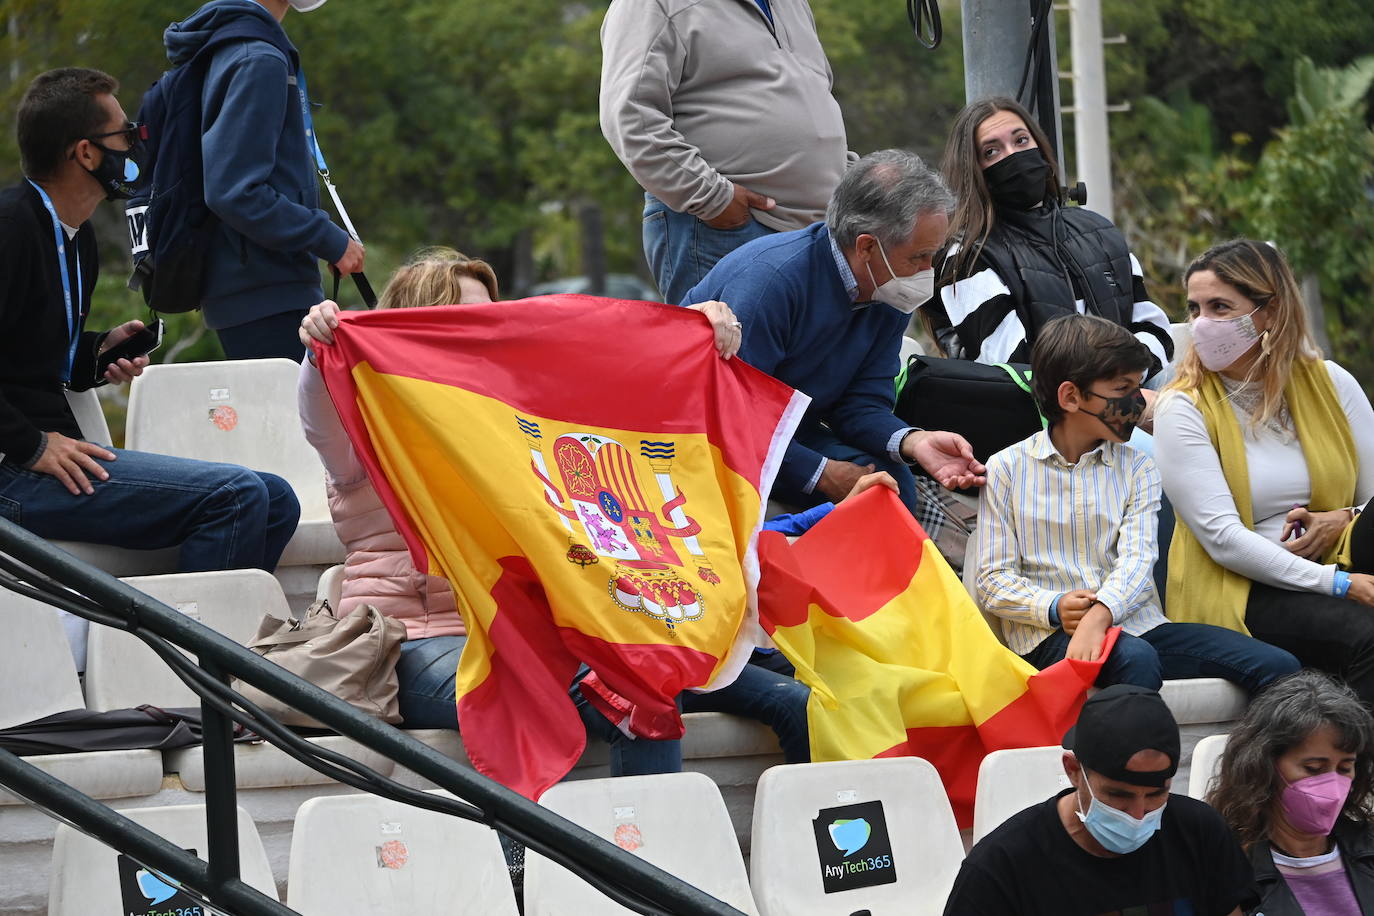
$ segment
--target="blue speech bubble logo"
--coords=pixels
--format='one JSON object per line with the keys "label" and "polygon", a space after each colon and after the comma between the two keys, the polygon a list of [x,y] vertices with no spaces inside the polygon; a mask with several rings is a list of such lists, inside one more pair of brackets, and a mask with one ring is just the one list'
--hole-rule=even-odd
{"label": "blue speech bubble logo", "polygon": [[828,828],[831,839],[837,849],[841,851],[846,856],[851,855],[864,847],[870,838],[871,828],[868,822],[863,818],[850,820],[837,820],[831,823]]}
{"label": "blue speech bubble logo", "polygon": [[136,880],[140,891],[149,901],[151,905],[160,904],[168,900],[178,892],[177,888],[171,886],[158,876],[146,870],[139,870],[136,875]]}

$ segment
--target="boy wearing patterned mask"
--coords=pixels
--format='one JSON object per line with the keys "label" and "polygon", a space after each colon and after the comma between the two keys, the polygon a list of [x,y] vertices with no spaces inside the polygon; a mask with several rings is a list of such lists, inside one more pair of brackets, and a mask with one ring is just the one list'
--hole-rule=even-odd
{"label": "boy wearing patterned mask", "polygon": [[1013,816],[976,845],[965,860],[945,908],[947,916],[1035,914],[1071,916],[1134,912],[1207,916],[1239,916],[1252,872],[1221,816],[1202,802],[1169,792],[1180,758],[1179,727],[1158,693],[1124,684],[1103,690],[1085,702],[1076,725],[1065,735],[1063,765],[1072,787]]}
{"label": "boy wearing patterned mask", "polygon": [[994,455],[988,462],[988,480],[979,511],[977,595],[981,607],[1001,618],[1003,639],[1011,649],[1040,669],[1065,658],[1097,660],[1109,628],[1119,626],[1123,631],[1102,668],[1097,686],[1126,683],[1157,691],[1165,678],[1223,677],[1254,693],[1273,680],[1298,670],[1300,664],[1292,654],[1223,627],[1167,622],[1153,580],[1161,483],[1152,458],[1125,445],[1147,406],[1139,390],[1152,356],[1128,329],[1097,316],[1071,315],[1047,323],[1032,352],[1032,386],[1049,428]]}

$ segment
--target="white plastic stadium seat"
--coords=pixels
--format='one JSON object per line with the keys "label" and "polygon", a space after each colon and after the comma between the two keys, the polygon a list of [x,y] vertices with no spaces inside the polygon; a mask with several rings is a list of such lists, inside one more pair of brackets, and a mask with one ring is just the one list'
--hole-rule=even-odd
{"label": "white plastic stadium seat", "polygon": [[[725,805],[715,784],[699,773],[683,773],[563,782],[546,791],[540,804],[748,914],[757,914],[742,856]],[[526,857],[525,900],[527,916],[562,916],[580,914],[603,916],[633,912],[615,903],[564,868],[531,852]]]}
{"label": "white plastic stadium seat", "polygon": [[1220,678],[1193,678],[1164,681],[1160,692],[1180,726],[1230,722],[1241,718],[1247,708],[1249,700],[1247,693],[1237,685]]}
{"label": "white plastic stadium seat", "polygon": [[[284,620],[290,613],[277,579],[261,570],[220,571],[129,579],[128,584],[193,617],[236,642],[246,643],[255,635],[262,616],[268,613]],[[86,690],[89,709],[111,709],[150,704],[161,707],[199,706],[199,699],[143,641],[120,631],[94,625],[89,644]],[[269,744],[235,744],[236,783],[240,789],[326,784],[332,781]],[[185,788],[196,793],[205,791],[203,749],[197,746],[165,753],[166,771],[178,773]],[[394,770],[394,762],[342,736],[325,736],[310,741],[359,760],[386,776]]]}
{"label": "white plastic stadium seat", "polygon": [[1218,734],[1204,737],[1194,746],[1189,773],[1188,795],[1196,799],[1204,800],[1213,778],[1219,773],[1221,759],[1228,739],[1228,734]]}
{"label": "white plastic stadium seat", "polygon": [[978,602],[976,583],[980,559],[978,552],[978,533],[976,527],[966,544],[964,563],[962,574],[962,583],[997,639],[1005,645],[1005,640],[1003,635],[1001,618],[983,609]]}
{"label": "white plastic stadium seat", "polygon": [[66,397],[84,439],[93,443],[105,446],[113,445],[113,439],[102,409],[97,390],[93,388],[79,393],[69,389],[65,391]]}
{"label": "white plastic stadium seat", "polygon": [[[129,578],[127,584],[159,600],[237,642],[246,643],[255,635],[261,617],[267,613],[285,619],[290,611],[277,580],[262,570],[236,570]],[[199,698],[142,640],[122,631],[102,626],[92,626],[89,640],[86,684],[87,706],[95,711],[134,707],[145,703],[161,707],[198,706]]]}
{"label": "white plastic stadium seat", "polygon": [[330,567],[322,574],[319,580],[315,597],[316,601],[327,600],[332,608],[337,612],[340,606],[345,567],[341,563]]}
{"label": "white plastic stadium seat", "polygon": [[83,708],[84,703],[72,653],[58,611],[48,605],[6,590],[0,590],[0,630],[6,635],[0,642],[0,728],[21,724],[59,712]]}
{"label": "white plastic stadium seat", "polygon": [[[0,727],[15,726],[60,712],[83,708],[82,694],[68,641],[57,611],[47,605],[7,591],[0,591],[0,630],[6,634],[0,645]],[[88,796],[103,799],[148,795],[158,791],[162,781],[161,755],[151,749],[28,756],[25,761],[71,785]],[[0,789],[0,806],[23,804],[20,800]]]}
{"label": "white plastic stadium seat", "polygon": [[1013,749],[995,751],[987,755],[980,765],[975,800],[974,821],[972,839],[976,843],[1013,815],[1032,805],[1050,798],[1071,785],[1062,765],[1063,748],[1057,746]]}
{"label": "white plastic stadium seat", "polygon": [[875,913],[940,914],[963,858],[963,845],[943,786],[935,768],[924,759],[908,757],[859,761],[786,765],[769,768],[759,780],[753,816],[751,882],[761,916],[831,916],[869,910]]}
{"label": "white plastic stadium seat", "polygon": [[[117,851],[65,824],[59,824],[54,838],[49,890],[49,916],[85,916],[92,913],[121,912],[122,895]],[[207,856],[207,834],[204,805],[188,805],[124,810],[120,813],[184,849],[192,849],[201,859]],[[278,899],[268,859],[254,822],[240,807],[237,812],[241,875],[243,881],[274,900]],[[154,877],[137,875],[139,867],[134,864],[126,867],[130,878],[139,882],[129,890],[135,894],[143,887],[145,900],[137,901],[147,906],[171,890]]]}
{"label": "white plastic stadium seat", "polygon": [[281,566],[333,564],[344,560],[344,549],[336,535],[326,501],[323,468],[316,452],[305,439],[297,411],[296,390],[299,365],[288,358],[153,365],[131,384],[127,425],[127,448],[162,454],[235,464],[280,475],[291,484],[301,505],[301,521],[281,560]]}
{"label": "white plastic stadium seat", "polygon": [[306,916],[349,914],[410,916],[421,913],[458,912],[497,916],[515,916],[517,909],[508,870],[495,831],[481,824],[363,794],[309,799],[299,808],[292,834],[288,883],[290,908]]}

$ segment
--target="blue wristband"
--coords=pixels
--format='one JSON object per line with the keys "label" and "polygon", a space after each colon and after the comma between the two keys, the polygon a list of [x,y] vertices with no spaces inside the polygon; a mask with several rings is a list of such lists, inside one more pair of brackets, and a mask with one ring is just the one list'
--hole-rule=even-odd
{"label": "blue wristband", "polygon": [[1051,602],[1048,613],[1048,618],[1051,626],[1057,628],[1061,626],[1061,623],[1057,608],[1059,601],[1068,593],[1061,593]]}
{"label": "blue wristband", "polygon": [[1351,584],[1351,575],[1347,572],[1339,569],[1335,571],[1333,583],[1333,594],[1337,597],[1345,598],[1348,592]]}

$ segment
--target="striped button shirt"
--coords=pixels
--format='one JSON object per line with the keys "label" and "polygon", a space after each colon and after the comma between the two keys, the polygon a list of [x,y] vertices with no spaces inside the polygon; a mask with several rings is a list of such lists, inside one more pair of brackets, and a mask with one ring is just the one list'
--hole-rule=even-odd
{"label": "striped button shirt", "polygon": [[1055,630],[1050,614],[1061,594],[1076,589],[1092,589],[1127,634],[1139,635],[1166,621],[1152,580],[1156,553],[1156,523],[1161,491],[1158,472],[1150,456],[1123,445],[1105,441],[1074,464],[1065,461],[1044,430],[994,455],[988,462],[987,483],[982,496],[977,530],[979,567],[975,585],[979,604],[1002,619],[1003,635],[1010,649],[1024,656]]}

